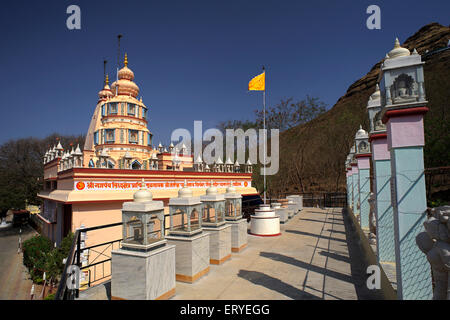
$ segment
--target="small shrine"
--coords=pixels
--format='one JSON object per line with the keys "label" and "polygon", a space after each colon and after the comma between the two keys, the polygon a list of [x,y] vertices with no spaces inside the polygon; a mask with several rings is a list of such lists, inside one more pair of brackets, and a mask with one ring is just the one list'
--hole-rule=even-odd
{"label": "small shrine", "polygon": [[175,295],[175,246],[168,244],[164,237],[164,209],[162,201],[153,201],[153,194],[146,188],[143,180],[141,189],[134,193],[134,201],[124,203],[122,208],[123,234],[122,248],[111,251],[111,298],[118,300],[128,299],[139,300],[167,299]]}
{"label": "small shrine", "polygon": [[200,197],[203,204],[203,230],[207,231],[210,235],[210,264],[221,264],[230,258],[231,258],[231,225],[225,223],[225,199],[224,194],[219,194],[217,189],[211,180],[210,187],[206,190],[206,194]]}
{"label": "small shrine", "polygon": [[242,197],[237,191],[232,182],[231,182],[229,187],[226,189],[225,198],[225,219],[230,226],[231,224],[231,252],[239,252],[244,249],[247,245],[247,220],[242,218]]}
{"label": "small shrine", "polygon": [[169,200],[170,223],[170,228],[169,233],[166,237],[168,243],[176,247],[176,257],[175,276],[177,281],[192,283],[209,272],[210,250],[210,234],[202,231],[202,219],[203,205],[199,197],[194,197],[191,189],[187,185],[186,180],[183,188],[179,189],[178,196]]}

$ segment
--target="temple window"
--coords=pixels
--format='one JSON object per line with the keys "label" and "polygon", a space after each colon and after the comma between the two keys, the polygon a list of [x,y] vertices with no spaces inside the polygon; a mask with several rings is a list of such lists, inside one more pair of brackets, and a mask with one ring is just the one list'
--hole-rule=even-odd
{"label": "temple window", "polygon": [[138,170],[141,169],[141,165],[139,161],[138,160],[134,160],[136,161],[133,161],[132,165],[132,169],[134,170]]}
{"label": "temple window", "polygon": [[147,109],[143,108],[142,107],[143,112],[142,113],[142,118],[145,119],[147,118]]}
{"label": "temple window", "polygon": [[118,108],[117,103],[109,103],[108,106],[108,112],[109,116],[111,114],[116,115],[118,111]]}
{"label": "temple window", "polygon": [[97,145],[98,145],[98,131],[94,132],[94,144]]}
{"label": "temple window", "polygon": [[137,144],[138,142],[138,130],[131,130],[130,128],[129,133],[129,143]]}
{"label": "temple window", "polygon": [[136,113],[136,105],[132,104],[128,104],[128,115],[133,115],[133,117]]}
{"label": "temple window", "polygon": [[114,143],[115,141],[115,129],[106,129],[105,132],[106,137],[105,138],[105,142],[108,143]]}
{"label": "temple window", "polygon": [[112,162],[108,160],[107,165],[107,166],[109,169],[113,169],[115,166],[113,162],[112,164]]}
{"label": "temple window", "polygon": [[89,167],[91,168],[95,167],[95,165],[92,159],[89,161]]}

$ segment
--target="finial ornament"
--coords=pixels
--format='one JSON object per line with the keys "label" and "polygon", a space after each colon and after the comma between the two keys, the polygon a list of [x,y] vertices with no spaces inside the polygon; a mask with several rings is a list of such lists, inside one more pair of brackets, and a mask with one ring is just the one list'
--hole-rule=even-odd
{"label": "finial ornament", "polygon": [[126,68],[128,64],[127,53],[125,53],[124,64],[124,65]]}
{"label": "finial ornament", "polygon": [[106,75],[105,84],[108,85],[109,85],[109,78],[107,73]]}
{"label": "finial ornament", "polygon": [[398,39],[396,36],[394,48],[399,48],[400,46],[400,44]]}

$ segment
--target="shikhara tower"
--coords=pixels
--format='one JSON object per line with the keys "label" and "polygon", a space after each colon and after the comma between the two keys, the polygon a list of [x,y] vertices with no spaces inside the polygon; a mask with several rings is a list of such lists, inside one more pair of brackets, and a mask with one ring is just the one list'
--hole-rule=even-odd
{"label": "shikhara tower", "polygon": [[138,101],[139,88],[134,81],[134,72],[128,68],[128,61],[127,54],[125,54],[124,65],[118,72],[118,79],[109,87],[108,75],[106,78],[104,88],[98,93],[99,99],[89,126],[83,151],[84,167],[145,169],[150,168],[151,164],[149,160],[155,152],[152,147],[152,134],[147,127],[147,118],[148,108],[143,102],[141,97]]}

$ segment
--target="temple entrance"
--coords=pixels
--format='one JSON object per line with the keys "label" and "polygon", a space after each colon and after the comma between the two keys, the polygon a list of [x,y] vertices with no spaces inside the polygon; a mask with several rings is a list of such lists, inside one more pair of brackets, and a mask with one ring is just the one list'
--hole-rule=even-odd
{"label": "temple entrance", "polygon": [[62,228],[63,233],[63,235],[62,233],[63,239],[70,231],[71,233],[72,225],[72,205],[70,204],[64,204],[63,207],[63,230]]}

